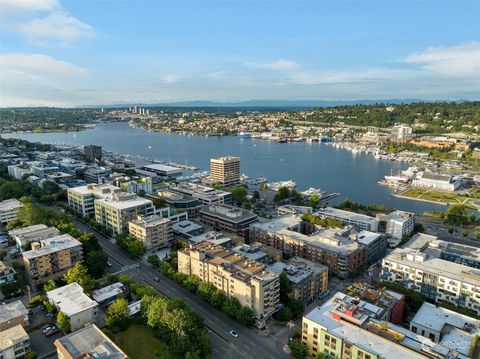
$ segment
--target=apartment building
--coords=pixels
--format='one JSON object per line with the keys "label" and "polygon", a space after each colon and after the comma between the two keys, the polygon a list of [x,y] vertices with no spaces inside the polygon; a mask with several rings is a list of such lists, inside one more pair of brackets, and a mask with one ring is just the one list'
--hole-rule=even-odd
{"label": "apartment building", "polygon": [[60,231],[54,227],[50,227],[44,224],[38,224],[12,230],[8,232],[9,236],[14,240],[18,249],[22,251],[28,247],[31,242],[39,241],[59,235]]}
{"label": "apartment building", "polygon": [[129,233],[131,237],[142,242],[146,250],[156,250],[163,247],[167,247],[171,244],[173,237],[172,222],[167,218],[163,218],[157,215],[145,217],[140,216],[136,219],[129,222],[128,227]]}
{"label": "apartment building", "polygon": [[21,325],[16,326],[0,332],[0,358],[5,359],[16,359],[23,358],[30,350],[30,340],[29,336]]}
{"label": "apartment building", "polygon": [[238,299],[243,306],[248,306],[255,314],[257,327],[263,327],[266,320],[278,309],[279,299],[279,279],[277,274],[266,269],[265,265],[247,259],[241,255],[225,248],[205,241],[178,251],[178,271],[188,275],[195,275],[203,281],[211,283],[225,294],[227,298],[234,297]]}
{"label": "apartment building", "polygon": [[37,286],[51,279],[57,279],[63,276],[65,272],[79,262],[83,262],[83,254],[82,245],[79,241],[68,234],[63,234],[36,242],[32,242],[32,250],[23,252],[23,260],[25,267],[25,271],[31,284]]}
{"label": "apartment building", "polygon": [[230,186],[234,186],[240,184],[240,157],[226,156],[225,157],[213,158],[210,161],[210,179],[212,183],[216,183],[226,187]]}
{"label": "apartment building", "polygon": [[153,182],[152,178],[147,176],[141,177],[132,178],[125,176],[114,180],[114,184],[121,188],[124,191],[129,193],[144,194],[148,194],[153,192]]}
{"label": "apartment building", "polygon": [[155,208],[151,200],[140,197],[135,194],[121,192],[123,193],[116,193],[109,197],[94,200],[95,214],[95,221],[100,224],[115,235],[128,231],[129,222],[140,216],[148,217],[154,215]]}
{"label": "apartment building", "polygon": [[480,314],[480,272],[477,268],[479,261],[479,250],[468,251],[470,247],[438,240],[436,237],[417,233],[405,247],[401,249],[397,248],[382,260],[382,279],[400,284],[409,289],[419,292],[427,299],[438,303],[447,302],[469,308]]}
{"label": "apartment building", "polygon": [[17,215],[18,211],[23,207],[23,203],[16,199],[10,199],[0,202],[0,223],[2,224],[6,224],[9,222],[17,219]]}
{"label": "apartment building", "polygon": [[350,238],[352,231],[352,227],[339,228],[321,229],[311,224],[304,222],[299,216],[291,215],[286,215],[272,219],[270,222],[262,223],[256,223],[250,226],[250,242],[259,242],[265,245],[276,248],[281,250],[285,257],[298,257],[303,258],[326,265],[329,269],[330,273],[341,278],[345,278],[357,271],[367,263],[367,255],[366,248],[356,241]]}
{"label": "apartment building", "polygon": [[283,271],[286,273],[292,289],[291,299],[299,300],[303,302],[306,306],[321,298],[327,292],[328,286],[328,267],[319,263],[296,257],[284,262],[277,262],[268,266],[267,269],[280,275]]}
{"label": "apartment building", "polygon": [[57,351],[57,355],[59,359],[99,358],[120,359],[128,359],[128,357],[117,345],[94,324],[89,324],[89,325],[59,339],[55,340],[54,344]]}
{"label": "apartment building", "polygon": [[334,208],[332,207],[327,207],[323,209],[316,212],[315,215],[320,217],[327,218],[331,218],[339,220],[346,224],[349,224],[355,226],[357,230],[366,230],[376,232],[378,232],[378,227],[379,223],[378,219],[373,217],[357,213]]}
{"label": "apartment building", "polygon": [[19,300],[13,302],[4,304],[0,304],[0,331],[4,331],[10,328],[20,325],[26,328],[29,324],[29,320],[28,311],[23,303]]}
{"label": "apartment building", "polygon": [[[320,352],[329,357],[344,359],[403,359],[407,358],[422,359],[428,358],[445,359],[450,358],[465,359],[471,358],[465,351],[465,347],[460,347],[458,342],[445,341],[438,343],[411,331],[382,319],[384,313],[383,308],[346,295],[342,293],[337,293],[321,306],[314,309],[303,317],[302,324],[302,341],[307,345],[309,357],[315,358]],[[427,318],[426,325],[431,320]]]}
{"label": "apartment building", "polygon": [[224,204],[218,204],[214,205],[208,205],[203,207],[200,212],[200,221],[204,224],[211,227],[214,230],[227,232],[236,234],[245,238],[248,238],[250,225],[258,221],[257,216],[252,212],[248,210]]}
{"label": "apartment building", "polygon": [[123,191],[118,187],[105,184],[88,184],[88,185],[69,188],[67,191],[69,207],[73,210],[85,217],[94,215],[95,211],[94,203],[95,199],[101,199],[112,196]]}
{"label": "apartment building", "polygon": [[388,245],[388,241],[385,234],[373,232],[363,230],[353,236],[356,237],[357,242],[364,246],[366,249],[366,263],[371,264],[376,262],[380,260],[385,254],[387,250]]}
{"label": "apartment building", "polygon": [[71,332],[75,331],[90,323],[96,323],[99,319],[99,314],[98,303],[85,294],[82,287],[78,284],[74,282],[46,293],[49,303],[56,307],[59,312],[63,312],[69,318],[70,322]]}
{"label": "apartment building", "polygon": [[[280,261],[282,258],[282,253],[280,250],[270,247],[264,245],[258,242],[248,244],[244,244],[231,249],[233,251],[242,255],[248,259],[256,261],[268,265]],[[213,240],[209,239],[211,241]]]}
{"label": "apartment building", "polygon": [[401,239],[405,236],[409,236],[413,233],[415,224],[415,214],[410,212],[400,211],[394,211],[388,215],[386,233],[395,238]]}

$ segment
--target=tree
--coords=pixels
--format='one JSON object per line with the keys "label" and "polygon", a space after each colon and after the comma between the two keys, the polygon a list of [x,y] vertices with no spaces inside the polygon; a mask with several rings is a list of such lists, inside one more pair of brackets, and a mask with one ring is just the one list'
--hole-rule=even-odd
{"label": "tree", "polygon": [[101,250],[96,250],[90,252],[86,255],[85,262],[89,272],[94,278],[100,278],[103,274],[107,265],[108,260],[108,256]]}
{"label": "tree", "polygon": [[252,197],[254,201],[256,201],[260,199],[260,194],[258,190],[255,190]]}
{"label": "tree", "polygon": [[222,307],[222,310],[228,315],[232,317],[236,318],[238,314],[242,307],[240,303],[237,298],[233,297],[231,298],[227,298]]}
{"label": "tree", "polygon": [[247,189],[243,186],[239,186],[241,187],[236,188],[231,192],[233,201],[238,205],[242,205],[246,198],[247,194]]}
{"label": "tree", "polygon": [[48,292],[57,288],[57,286],[54,280],[50,279],[46,284],[44,284],[43,288],[45,292]]}
{"label": "tree", "polygon": [[160,261],[157,254],[153,254],[149,256],[148,256],[147,260],[153,267],[157,268],[159,266],[160,262]]}
{"label": "tree", "polygon": [[197,290],[198,295],[202,298],[208,302],[209,302],[211,297],[212,297],[216,290],[216,288],[210,283],[203,281],[199,283]]}
{"label": "tree", "polygon": [[288,304],[290,297],[289,297],[291,293],[292,289],[290,282],[288,278],[287,273],[282,271],[282,272],[279,277],[280,283],[280,301],[285,304]]}
{"label": "tree", "polygon": [[63,278],[68,285],[75,282],[81,286],[86,292],[90,292],[94,287],[95,283],[91,276],[90,276],[86,267],[80,263],[76,263],[75,265],[66,272]]}
{"label": "tree", "polygon": [[226,298],[222,291],[218,289],[216,289],[210,297],[210,304],[217,308],[222,308],[224,301],[225,303]]}
{"label": "tree", "polygon": [[464,205],[453,205],[448,208],[445,222],[450,225],[454,225],[456,226],[464,224],[469,224],[470,222],[470,218],[468,212],[468,208]]}
{"label": "tree", "polygon": [[57,314],[57,318],[56,321],[60,329],[61,330],[65,333],[69,333],[71,329],[70,323],[70,319],[66,314],[61,311]]}
{"label": "tree", "polygon": [[194,275],[190,275],[186,277],[186,278],[183,282],[183,286],[188,290],[191,292],[195,293],[200,283],[199,279]]}
{"label": "tree", "polygon": [[329,359],[329,358],[328,354],[321,352],[319,352],[315,357],[315,359]]}
{"label": "tree", "polygon": [[120,331],[125,330],[128,322],[129,316],[129,311],[127,299],[121,298],[116,300],[108,306],[106,313],[105,322],[108,327],[113,331]]}
{"label": "tree", "polygon": [[311,207],[316,208],[317,208],[320,203],[320,199],[318,195],[314,193],[314,195],[313,193],[309,199],[308,203]]}
{"label": "tree", "polygon": [[291,351],[291,353],[294,357],[298,359],[302,359],[306,357],[308,354],[308,350],[306,345],[298,338],[294,338],[288,344]]}
{"label": "tree", "polygon": [[254,315],[253,311],[249,308],[244,306],[237,312],[236,319],[241,323],[247,326],[252,326],[255,322]]}
{"label": "tree", "polygon": [[303,313],[305,309],[305,307],[302,301],[297,299],[292,299],[288,304],[288,308],[291,310],[293,318]]}

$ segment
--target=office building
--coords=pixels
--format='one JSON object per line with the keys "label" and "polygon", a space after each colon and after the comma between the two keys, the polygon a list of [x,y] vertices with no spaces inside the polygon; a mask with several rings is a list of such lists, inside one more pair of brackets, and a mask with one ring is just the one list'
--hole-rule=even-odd
{"label": "office building", "polygon": [[101,199],[113,196],[115,194],[123,192],[119,187],[105,184],[88,184],[88,185],[69,188],[67,191],[69,207],[73,210],[85,217],[94,215],[95,211],[94,203],[95,199]]}
{"label": "office building", "polygon": [[109,167],[93,166],[89,168],[88,168],[84,171],[82,173],[83,178],[87,184],[99,184],[104,183],[106,178],[112,173],[112,169]]}
{"label": "office building", "polygon": [[455,305],[470,308],[480,315],[480,273],[478,269],[479,259],[479,250],[474,248],[453,243],[440,241],[436,237],[423,234],[417,234],[407,244],[405,248],[397,248],[382,260],[382,275],[383,280],[394,282],[422,294],[426,299],[439,303],[448,302]]}
{"label": "office building", "polygon": [[394,211],[388,215],[386,233],[395,238],[400,239],[413,233],[415,224],[415,214],[410,212],[400,211]]}
{"label": "office building", "polygon": [[83,262],[83,254],[82,245],[79,241],[68,234],[63,234],[32,243],[32,250],[26,251],[22,253],[25,267],[25,271],[31,284],[35,286],[48,282],[51,279],[57,279],[61,277],[72,267],[77,263]]}
{"label": "office building", "polygon": [[182,182],[184,183],[179,183],[176,187],[172,187],[170,190],[186,196],[191,197],[198,199],[201,203],[205,205],[216,204],[233,204],[232,194],[229,192],[220,190],[210,187],[194,183],[186,182]]}
{"label": "office building", "polygon": [[333,218],[341,221],[346,224],[354,225],[358,230],[365,230],[374,232],[378,232],[378,221],[376,218],[369,216],[353,212],[338,209],[331,207],[327,207],[323,209],[316,212],[315,215],[320,217],[327,218]]}
{"label": "office building", "polygon": [[313,208],[308,206],[287,205],[282,205],[277,208],[277,213],[279,216],[287,214],[301,215],[307,213],[311,214],[312,212],[313,214]]}
{"label": "office building", "polygon": [[188,239],[199,235],[203,233],[203,227],[200,225],[194,222],[187,220],[182,220],[172,224],[173,233],[179,236],[188,240]]}
{"label": "office building", "polygon": [[18,359],[23,358],[30,350],[30,340],[29,336],[21,325],[16,326],[0,332],[0,358],[5,359]]}
{"label": "office building", "polygon": [[22,251],[28,248],[31,242],[40,241],[52,237],[59,235],[60,231],[56,228],[47,226],[44,224],[37,224],[12,230],[8,232],[9,236],[14,240],[18,249]]}
{"label": "office building", "polygon": [[173,238],[172,222],[167,218],[163,218],[157,215],[146,217],[137,217],[137,219],[130,221],[128,227],[130,236],[133,238],[142,242],[145,249],[150,250],[157,250],[157,249],[170,246]]}
{"label": "office building", "polygon": [[9,283],[15,281],[16,277],[16,272],[12,267],[6,266],[4,262],[0,260],[0,286],[3,284]]}
{"label": "office building", "polygon": [[170,189],[160,191],[155,195],[150,195],[146,198],[154,199],[158,198],[162,199],[170,206],[174,208],[179,211],[183,211],[187,213],[188,218],[194,218],[198,217],[200,211],[203,206],[202,202],[196,198]]}
{"label": "office building", "polygon": [[75,282],[45,293],[50,304],[56,307],[59,312],[63,312],[69,319],[72,333],[90,323],[96,323],[99,318],[98,313],[99,315],[98,303],[93,300],[85,294],[82,287]]}
{"label": "office building", "polygon": [[312,303],[326,294],[328,287],[328,267],[317,262],[313,262],[305,259],[295,257],[285,262],[277,262],[268,266],[267,269],[280,275],[282,272],[286,272],[292,290],[291,299],[299,300],[303,302],[306,306]]}
{"label": "office building", "polygon": [[240,184],[240,157],[225,156],[227,157],[212,158],[210,161],[210,179],[212,183],[220,185],[226,187],[238,185]]}
{"label": "office building", "polygon": [[94,324],[91,324],[59,339],[55,340],[54,344],[56,348],[58,359],[86,359],[90,358],[103,359],[128,359],[128,357],[117,345]]}
{"label": "office building", "polygon": [[173,180],[182,175],[182,169],[180,168],[170,166],[161,164],[152,164],[150,165],[146,165],[140,168],[134,170],[138,173],[147,176],[160,180]]}
{"label": "office building", "polygon": [[380,260],[385,254],[387,250],[388,245],[388,241],[385,235],[381,233],[372,232],[363,230],[356,234],[356,238],[357,242],[364,246],[366,249],[367,256],[366,260],[367,264],[371,264],[376,262]]}
{"label": "office building", "polygon": [[140,215],[145,217],[152,216],[155,211],[152,201],[138,196],[136,194],[126,193],[116,193],[109,197],[102,198],[94,200],[95,212],[95,221],[100,224],[115,235],[128,231],[128,223],[136,218]]}
{"label": "office building", "polygon": [[0,202],[0,223],[2,224],[6,224],[11,221],[17,219],[17,215],[18,211],[23,207],[23,203],[16,199],[10,199]]}
{"label": "office building", "polygon": [[239,235],[244,238],[248,238],[250,225],[258,221],[257,216],[252,212],[248,210],[224,204],[208,205],[203,207],[200,212],[200,221],[204,224],[211,227],[214,231],[222,231]]}
{"label": "office building", "polygon": [[352,231],[352,227],[323,229],[302,220],[300,216],[290,215],[285,215],[273,219],[269,222],[263,223],[256,223],[250,226],[250,241],[263,243],[264,245],[276,248],[282,251],[284,257],[298,257],[303,258],[326,265],[329,269],[330,274],[343,278],[347,277],[361,268],[366,264],[367,258],[366,248],[356,241],[350,238]]}
{"label": "office building", "polygon": [[0,304],[0,331],[4,331],[8,329],[19,325],[25,328],[29,326],[29,318],[28,311],[24,304],[19,300],[13,302],[4,304]]}
{"label": "office building", "polygon": [[200,280],[212,283],[215,287],[223,292],[227,298],[234,297],[238,299],[242,306],[247,306],[255,313],[257,327],[263,327],[266,321],[279,307],[279,280],[278,275],[266,269],[265,265],[247,259],[243,256],[220,246],[214,245],[205,241],[178,251],[178,269],[180,273],[197,276]]}
{"label": "office building", "polygon": [[426,172],[420,172],[412,182],[412,186],[415,187],[429,188],[431,189],[444,191],[453,192],[461,186],[461,180],[456,179],[452,176],[447,175],[437,174]]}
{"label": "office building", "polygon": [[89,146],[84,146],[84,153],[87,159],[91,160],[92,161],[100,161],[102,158],[102,148],[101,146],[91,145],[87,145]]}

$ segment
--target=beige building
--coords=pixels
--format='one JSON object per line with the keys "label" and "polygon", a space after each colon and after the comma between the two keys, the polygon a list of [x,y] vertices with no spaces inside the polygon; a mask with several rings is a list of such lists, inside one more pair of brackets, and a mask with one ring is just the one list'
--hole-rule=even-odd
{"label": "beige building", "polygon": [[57,350],[58,359],[100,358],[119,359],[128,359],[127,355],[107,336],[95,325],[89,325],[75,332],[56,340],[54,344]]}
{"label": "beige building", "polygon": [[75,282],[47,292],[47,296],[50,303],[56,307],[59,312],[62,312],[67,315],[70,320],[70,326],[72,332],[77,330],[89,323],[96,323],[99,318],[98,313],[99,313],[98,304],[84,293],[82,287]]}
{"label": "beige building", "polygon": [[129,221],[134,220],[138,215],[145,216],[150,216],[154,214],[155,208],[151,200],[146,199],[130,193],[115,193],[113,196],[95,200],[94,204],[95,210],[95,220],[115,235],[123,232],[128,231],[128,225]]}
{"label": "beige building", "polygon": [[26,328],[29,324],[29,320],[28,311],[23,303],[19,300],[11,303],[5,304],[0,305],[0,331],[4,331],[10,328],[20,325]]}
{"label": "beige building", "polygon": [[279,278],[277,274],[266,269],[265,265],[245,258],[240,254],[205,241],[191,246],[182,250],[178,251],[178,271],[188,275],[194,275],[207,282],[211,283],[225,294],[227,298],[234,297],[240,301],[241,305],[250,308],[255,314],[257,327],[263,327],[266,320],[278,309],[279,299]]}
{"label": "beige building", "polygon": [[25,265],[26,273],[32,285],[38,285],[46,282],[51,279],[56,279],[60,277],[78,262],[83,262],[83,255],[82,244],[76,239],[68,234],[64,234],[32,243],[32,250],[23,252],[23,261]]}
{"label": "beige building", "polygon": [[143,217],[139,216],[137,219],[129,222],[129,233],[131,237],[141,241],[147,250],[156,249],[169,246],[173,238],[172,224],[170,219],[154,215],[155,216]]}
{"label": "beige building", "polygon": [[24,328],[20,325],[16,326],[0,332],[0,358],[5,359],[11,359],[24,358],[25,354],[30,351],[30,339]]}
{"label": "beige building", "polygon": [[223,186],[232,186],[240,184],[240,157],[225,156],[227,157],[212,158],[210,161],[210,179],[212,183],[217,183]]}
{"label": "beige building", "polygon": [[10,199],[0,202],[0,222],[1,224],[5,224],[16,219],[17,219],[17,215],[18,211],[23,207],[23,203],[16,199]]}

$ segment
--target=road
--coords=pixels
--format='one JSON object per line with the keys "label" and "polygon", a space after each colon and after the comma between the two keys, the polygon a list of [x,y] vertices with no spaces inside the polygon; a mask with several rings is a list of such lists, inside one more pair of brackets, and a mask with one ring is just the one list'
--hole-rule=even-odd
{"label": "road", "polygon": [[[143,261],[133,259],[108,238],[86,225],[78,219],[74,218],[75,223],[79,229],[92,233],[98,238],[100,244],[112,263],[112,270],[117,270],[121,267],[139,263],[139,271],[134,275],[135,279],[156,288],[162,294],[170,298],[183,298],[192,310],[199,312],[203,317],[208,328],[212,346],[213,358],[266,359],[273,359],[292,358],[282,348],[287,343],[289,334],[288,329],[280,330],[278,336],[258,334],[256,330],[245,327],[222,312],[206,303],[200,298],[186,290],[175,282],[163,276]],[[239,334],[238,338],[231,337],[228,332],[233,329]],[[154,281],[155,276],[159,278],[158,282]]]}

